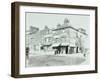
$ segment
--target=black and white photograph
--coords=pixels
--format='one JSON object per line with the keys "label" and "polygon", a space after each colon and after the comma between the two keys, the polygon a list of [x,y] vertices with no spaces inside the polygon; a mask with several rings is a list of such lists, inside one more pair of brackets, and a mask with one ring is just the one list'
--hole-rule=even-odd
{"label": "black and white photograph", "polygon": [[16,3],[12,3],[12,76],[17,77],[31,77],[46,76],[65,75],[93,73],[97,73],[97,7],[93,6],[84,6],[76,5],[50,4],[36,3],[18,2],[14,2]]}
{"label": "black and white photograph", "polygon": [[90,52],[89,45],[87,45],[89,42],[89,35],[90,17],[89,15],[75,14],[58,14],[42,13],[26,12],[25,15],[26,23],[25,38],[25,44],[26,54],[25,58],[26,62],[26,67],[31,67],[38,66],[36,67],[49,66],[58,66],[67,65],[65,66],[80,65],[89,64],[90,62]]}

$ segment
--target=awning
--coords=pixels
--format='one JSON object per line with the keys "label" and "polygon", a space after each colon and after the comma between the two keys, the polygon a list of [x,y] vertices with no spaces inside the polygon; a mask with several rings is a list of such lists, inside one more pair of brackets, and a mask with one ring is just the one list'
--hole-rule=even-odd
{"label": "awning", "polygon": [[76,47],[75,44],[69,44],[70,47]]}
{"label": "awning", "polygon": [[51,46],[59,46],[61,44],[59,43],[55,43]]}
{"label": "awning", "polygon": [[66,42],[67,43],[61,43],[62,46],[68,46],[70,44]]}

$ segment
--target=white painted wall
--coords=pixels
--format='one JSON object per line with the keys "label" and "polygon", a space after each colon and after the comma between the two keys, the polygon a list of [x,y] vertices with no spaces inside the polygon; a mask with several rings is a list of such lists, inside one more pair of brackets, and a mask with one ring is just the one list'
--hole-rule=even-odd
{"label": "white painted wall", "polygon": [[[10,77],[11,60],[10,61],[11,57],[11,2],[16,1],[24,1],[28,2],[26,1],[33,2],[49,3],[62,4],[66,4],[81,5],[96,6],[98,6],[99,9],[100,10],[100,0],[1,0],[0,5],[0,55],[1,53],[0,58],[0,80],[17,80],[15,79]],[[100,64],[99,60],[100,62],[100,54],[98,54],[98,63],[99,71],[98,71],[99,73],[95,74],[88,74],[72,75],[59,76],[45,77],[31,78],[27,78],[17,79],[20,80],[100,80]],[[100,20],[100,12],[99,10],[98,17],[99,19],[98,18],[98,23]],[[100,37],[98,37],[98,44],[100,44]],[[98,27],[98,30],[100,36],[100,29],[99,29],[100,27]],[[98,47],[99,51],[98,53],[100,52],[100,50]],[[100,26],[100,23],[97,25]]]}

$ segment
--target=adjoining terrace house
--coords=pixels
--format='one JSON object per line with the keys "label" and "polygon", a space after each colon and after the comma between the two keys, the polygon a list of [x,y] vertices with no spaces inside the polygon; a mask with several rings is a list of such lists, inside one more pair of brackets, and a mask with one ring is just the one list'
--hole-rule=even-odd
{"label": "adjoining terrace house", "polygon": [[87,48],[85,44],[87,40],[88,36],[86,32],[86,30],[81,28],[77,29],[69,25],[68,24],[68,19],[67,21],[65,18],[64,23],[63,25],[58,24],[57,27],[58,28],[53,29],[49,29],[46,25],[45,28],[43,30],[39,30],[37,29],[36,33],[32,33],[27,35],[26,38],[30,40],[25,40],[28,42],[26,42],[28,47],[30,48],[31,53],[33,53],[37,51],[46,51],[44,52],[48,51],[46,52],[50,51],[54,51],[59,48],[60,49],[60,53],[70,54],[73,53],[79,53],[79,52],[83,53],[84,49],[86,49]]}

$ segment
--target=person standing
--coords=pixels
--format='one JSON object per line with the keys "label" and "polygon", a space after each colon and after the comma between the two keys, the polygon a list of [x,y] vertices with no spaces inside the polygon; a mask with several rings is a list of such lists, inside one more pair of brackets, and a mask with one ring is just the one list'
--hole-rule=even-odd
{"label": "person standing", "polygon": [[26,47],[26,58],[29,59],[29,47]]}

